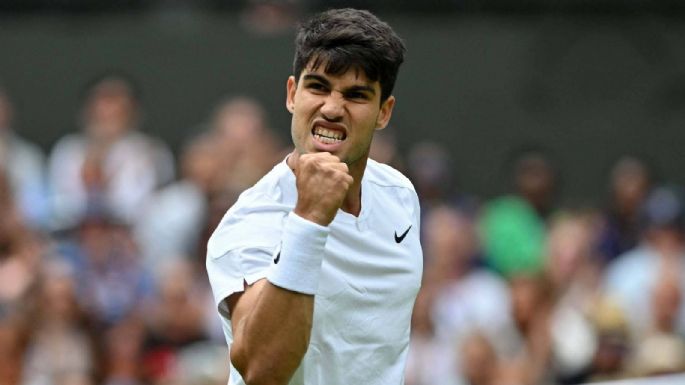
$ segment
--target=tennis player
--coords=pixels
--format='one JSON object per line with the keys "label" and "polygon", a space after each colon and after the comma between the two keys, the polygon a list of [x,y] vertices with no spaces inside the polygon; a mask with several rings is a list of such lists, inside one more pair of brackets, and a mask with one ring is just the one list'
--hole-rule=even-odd
{"label": "tennis player", "polygon": [[231,385],[401,385],[409,341],[411,312],[420,284],[422,272],[422,252],[419,240],[419,203],[411,182],[397,171],[368,158],[374,132],[387,127],[396,101],[391,92],[406,48],[390,26],[365,10],[341,9],[320,13],[301,25],[297,34],[293,76],[288,77],[286,105],[292,115],[291,132],[295,150],[250,189],[246,190],[229,210],[208,242],[207,270],[230,350]]}

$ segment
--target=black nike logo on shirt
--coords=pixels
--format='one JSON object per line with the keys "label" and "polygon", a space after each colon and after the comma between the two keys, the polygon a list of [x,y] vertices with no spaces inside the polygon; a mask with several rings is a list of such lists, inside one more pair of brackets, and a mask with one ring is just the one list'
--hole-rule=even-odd
{"label": "black nike logo on shirt", "polygon": [[279,250],[279,252],[276,257],[275,257],[273,261],[275,263],[273,264],[278,264],[278,263],[280,259],[281,253]]}
{"label": "black nike logo on shirt", "polygon": [[401,243],[408,233],[412,226],[413,225],[410,225],[405,232],[398,236],[396,232],[395,233],[394,235],[396,243]]}

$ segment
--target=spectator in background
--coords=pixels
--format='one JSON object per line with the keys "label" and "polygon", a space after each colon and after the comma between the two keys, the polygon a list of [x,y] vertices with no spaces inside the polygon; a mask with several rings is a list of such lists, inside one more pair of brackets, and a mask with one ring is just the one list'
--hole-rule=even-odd
{"label": "spectator in background", "polygon": [[219,168],[224,178],[221,188],[228,190],[241,191],[255,183],[265,175],[276,163],[284,158],[286,154],[282,152],[279,144],[268,126],[264,109],[257,101],[246,97],[235,97],[219,104],[215,111],[211,125],[212,135],[219,145]]}
{"label": "spectator in background", "polygon": [[173,179],[173,158],[166,145],[144,134],[137,129],[140,123],[140,102],[137,90],[129,79],[121,75],[109,74],[98,79],[87,88],[83,110],[81,115],[83,132],[66,136],[59,140],[53,149],[49,162],[50,180],[54,195],[55,225],[57,229],[73,228],[91,210],[107,210],[124,222],[131,223],[141,209],[141,205],[152,191]]}
{"label": "spectator in background", "polygon": [[7,385],[21,385],[24,353],[26,349],[26,341],[30,331],[26,324],[25,319],[15,312],[4,307],[0,306],[0,358],[0,384]]}
{"label": "spectator in background", "polygon": [[508,316],[510,305],[507,285],[500,277],[476,265],[479,248],[473,221],[457,210],[446,205],[433,209],[425,218],[423,226],[425,233],[425,285],[433,285],[437,287],[432,311],[437,335],[453,343],[475,329],[479,329],[487,335],[493,338],[504,328],[509,326],[511,320]]}
{"label": "spectator in background", "polygon": [[658,376],[672,374],[682,374],[685,370],[685,344],[682,339],[677,336],[671,335],[653,335],[646,339],[639,345],[635,361],[633,375],[643,377]]}
{"label": "spectator in background", "polygon": [[135,233],[147,268],[151,271],[160,270],[154,268],[166,265],[178,260],[191,258],[198,260],[195,256],[203,227],[207,220],[208,202],[220,188],[221,171],[216,160],[219,155],[219,147],[211,135],[203,134],[186,145],[181,155],[180,165],[181,179],[155,192],[147,199],[135,226]]}
{"label": "spectator in background", "polygon": [[0,313],[4,308],[13,311],[23,311],[27,304],[27,298],[38,280],[38,271],[40,266],[43,249],[38,237],[25,226],[15,202],[11,187],[4,171],[0,168]]}
{"label": "spectator in background", "polygon": [[546,219],[553,209],[553,202],[556,189],[556,174],[547,156],[540,150],[524,150],[517,155],[513,164],[513,173],[514,193],[496,199],[488,203],[483,210],[479,225],[487,264],[505,276],[533,273],[540,273],[544,265],[543,250],[546,234]]}
{"label": "spectator in background", "polygon": [[644,337],[637,341],[634,363],[635,375],[646,376],[669,374],[685,371],[685,342],[681,333],[682,327],[678,323],[683,310],[682,271],[667,270],[661,272],[659,280],[655,283],[651,291],[651,301],[653,321]]}
{"label": "spectator in background", "polygon": [[145,309],[146,335],[142,358],[144,367],[144,375],[149,383],[160,383],[160,381],[177,381],[179,359],[184,349],[188,348],[207,339],[204,319],[207,307],[212,307],[212,297],[208,295],[209,287],[197,278],[197,266],[187,261],[175,261],[163,267],[164,272],[160,275],[157,285],[156,295],[150,305]]}
{"label": "spectator in background", "polygon": [[136,243],[131,234],[129,227],[106,213],[93,214],[81,221],[75,239],[60,243],[59,254],[73,269],[77,287],[78,298],[83,307],[94,317],[99,327],[108,328],[137,313],[152,293],[153,283],[151,275],[143,266]]}
{"label": "spectator in background", "polygon": [[527,202],[515,196],[506,196],[497,199],[487,204],[482,213],[479,222],[479,229],[482,241],[486,264],[504,276],[511,277],[519,274],[538,273],[542,271],[544,264],[544,244],[546,237],[545,223],[541,219]]}
{"label": "spectator in background", "polygon": [[649,334],[661,334],[678,335],[678,320],[683,302],[683,295],[682,284],[678,273],[673,271],[666,271],[661,274],[661,278],[655,285],[652,290],[652,310],[654,317],[654,321],[650,328]]}
{"label": "spectator in background", "polygon": [[620,158],[613,167],[610,176],[609,196],[610,200],[604,216],[604,222],[600,238],[599,249],[606,264],[618,256],[637,246],[639,241],[640,219],[640,210],[650,188],[651,180],[650,172],[645,164],[637,158],[628,156]]}
{"label": "spectator in background", "polygon": [[27,347],[27,342],[32,332],[29,313],[34,305],[32,294],[39,281],[39,270],[41,266],[42,246],[35,235],[24,225],[22,216],[15,204],[13,192],[4,169],[0,167],[0,384],[19,385],[22,381],[22,373],[24,366],[24,359]]}
{"label": "spectator in background", "polygon": [[631,343],[627,318],[621,308],[614,302],[605,297],[593,309],[591,317],[596,336],[597,344],[589,372],[588,382],[594,382],[616,380],[626,377],[627,373],[628,360],[631,354]]}
{"label": "spectator in background", "polygon": [[5,90],[0,87],[0,168],[6,174],[20,213],[27,225],[35,229],[44,229],[48,226],[49,214],[49,208],[45,178],[45,159],[42,151],[35,145],[17,135],[12,126],[13,110],[11,101]]}
{"label": "spectator in background", "polygon": [[23,384],[29,385],[96,384],[99,366],[98,351],[93,326],[87,314],[81,309],[76,297],[76,289],[68,267],[64,263],[53,263],[43,269],[34,316],[31,317],[32,333],[25,358]]}
{"label": "spectator in background", "polygon": [[[642,241],[637,247],[620,256],[608,266],[605,285],[608,294],[618,302],[629,317],[630,327],[634,338],[641,339],[653,326],[655,321],[652,292],[665,273],[673,274],[680,283],[685,279],[685,208],[682,196],[679,190],[673,188],[659,187],[650,193],[641,211],[643,228]],[[685,334],[685,306],[679,306],[677,326],[680,334]]]}
{"label": "spectator in background", "polygon": [[103,385],[143,385],[143,367],[142,363],[143,345],[145,337],[143,324],[138,316],[134,315],[125,319],[106,330],[103,336],[103,357],[104,355],[103,381]]}
{"label": "spectator in background", "polygon": [[550,326],[554,370],[557,383],[564,384],[575,384],[583,382],[588,374],[597,348],[597,344],[592,317],[595,308],[602,301],[601,286],[601,270],[594,252],[596,244],[594,217],[591,213],[563,212],[551,218],[549,233],[546,245],[545,275],[550,284],[551,293],[553,298]]}
{"label": "spectator in background", "polygon": [[532,148],[523,150],[515,157],[513,173],[515,195],[526,201],[542,219],[546,220],[553,211],[557,188],[557,175],[549,156],[543,150]]}
{"label": "spectator in background", "polygon": [[476,199],[461,192],[456,189],[450,155],[446,148],[439,143],[423,141],[416,144],[410,148],[408,164],[408,175],[416,189],[422,206],[422,215],[426,214],[432,207],[447,203],[453,205],[469,215],[474,215],[479,205]]}
{"label": "spectator in background", "polygon": [[503,383],[525,384],[530,385],[552,383],[553,379],[553,372],[551,350],[551,334],[550,317],[552,309],[553,299],[548,282],[542,274],[518,273],[510,278],[511,314],[515,326],[506,333],[502,334],[498,342],[503,346],[500,364],[498,368],[498,384]]}
{"label": "spectator in background", "polygon": [[289,30],[295,26],[301,9],[301,0],[247,0],[240,14],[241,22],[246,29],[254,33],[265,35],[277,35]]}
{"label": "spectator in background", "polygon": [[433,205],[442,203],[448,200],[448,196],[451,192],[452,183],[452,179],[449,155],[445,148],[436,143],[430,142],[421,142],[416,144],[410,149],[409,158],[409,176],[415,186],[423,208],[428,209]]}
{"label": "spectator in background", "polygon": [[226,385],[229,372],[229,367],[225,364],[226,358],[229,354],[228,347],[214,344],[210,345],[203,343],[199,343],[184,349],[179,355],[179,361],[177,365],[179,369],[176,383],[180,385],[192,384],[193,385]]}
{"label": "spectator in background", "polygon": [[476,330],[494,341],[504,331],[511,327],[511,320],[509,316],[509,297],[507,285],[499,276],[477,266],[478,241],[472,220],[457,209],[444,205],[433,208],[423,219],[425,264],[423,284],[416,307],[415,323],[424,326],[415,332],[424,334],[414,336],[423,340],[419,348],[430,353],[433,366],[420,368],[419,364],[425,360],[414,353],[410,356],[408,365],[414,366],[414,378],[424,379],[415,383],[463,384],[465,380],[460,374],[465,368],[458,367],[462,361],[460,345]]}
{"label": "spectator in background", "polygon": [[512,384],[509,382],[500,382],[497,377],[498,359],[497,354],[489,338],[482,334],[476,332],[466,337],[459,348],[460,350],[461,363],[460,367],[463,368],[463,375],[465,379],[465,384],[470,385],[497,385]]}
{"label": "spectator in background", "polygon": [[434,299],[437,287],[427,280],[424,274],[424,284],[419,292],[412,312],[410,345],[405,373],[405,385],[428,385],[437,384],[448,385],[457,384],[458,374],[454,368],[454,364],[450,341],[438,337],[435,332],[435,325],[432,313]]}

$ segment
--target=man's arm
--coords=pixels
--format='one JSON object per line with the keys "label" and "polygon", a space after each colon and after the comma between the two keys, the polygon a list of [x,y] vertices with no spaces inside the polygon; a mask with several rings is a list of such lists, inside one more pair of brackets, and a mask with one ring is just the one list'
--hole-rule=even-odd
{"label": "man's arm", "polygon": [[283,289],[270,283],[265,278],[247,287],[243,293],[237,293],[228,298],[228,302],[233,328],[234,339],[230,352],[230,360],[248,385],[257,385],[286,384],[298,366],[308,347],[313,315],[314,296]]}
{"label": "man's arm", "polygon": [[[230,351],[231,362],[248,385],[286,385],[298,367],[308,348],[313,316],[315,290],[311,283],[300,286],[302,281],[318,282],[318,273],[323,255],[326,232],[322,239],[321,229],[332,221],[341,205],[350,185],[353,181],[345,164],[336,157],[327,153],[320,153],[300,156],[294,153],[291,160],[295,172],[298,192],[298,201],[294,210],[295,218],[291,217],[286,225],[292,227],[285,229],[279,265],[274,265],[268,277],[245,287],[245,292],[232,294],[228,299],[234,338]],[[297,258],[299,263],[290,263]],[[310,258],[313,263],[309,266]]]}

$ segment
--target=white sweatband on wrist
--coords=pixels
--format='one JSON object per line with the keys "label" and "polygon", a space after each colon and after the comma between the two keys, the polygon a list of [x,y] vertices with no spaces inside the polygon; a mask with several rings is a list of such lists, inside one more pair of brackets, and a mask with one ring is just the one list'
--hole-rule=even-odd
{"label": "white sweatband on wrist", "polygon": [[330,232],[329,228],[307,220],[291,212],[285,222],[282,235],[280,251],[275,254],[270,268],[267,274],[267,279],[273,284],[285,289],[314,296],[318,288],[320,272],[324,254],[326,241]]}

